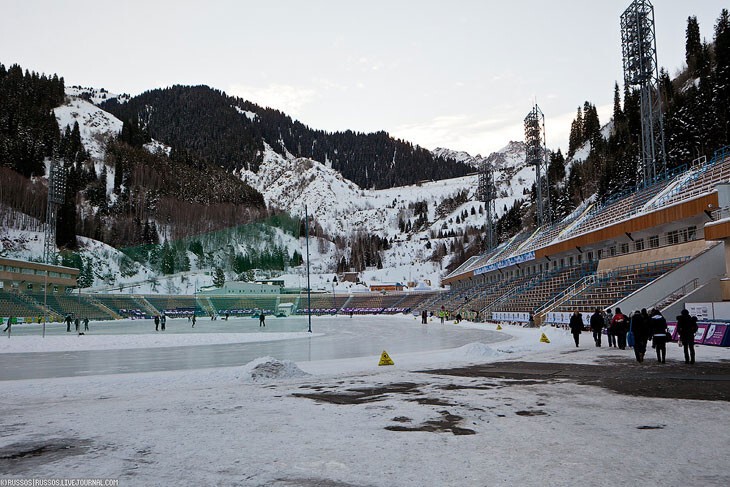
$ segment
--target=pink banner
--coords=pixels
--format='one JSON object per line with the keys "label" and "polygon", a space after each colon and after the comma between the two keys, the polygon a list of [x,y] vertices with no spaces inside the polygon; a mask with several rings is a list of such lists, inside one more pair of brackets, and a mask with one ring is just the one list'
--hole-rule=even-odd
{"label": "pink banner", "polygon": [[730,326],[726,324],[707,324],[706,334],[702,343],[708,345],[722,346],[729,329],[730,329]]}

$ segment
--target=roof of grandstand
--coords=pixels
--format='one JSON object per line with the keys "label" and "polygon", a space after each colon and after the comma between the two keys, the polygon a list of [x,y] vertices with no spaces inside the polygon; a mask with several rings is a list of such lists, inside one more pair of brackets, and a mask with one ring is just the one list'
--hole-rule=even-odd
{"label": "roof of grandstand", "polygon": [[534,259],[536,251],[558,243],[636,218],[641,215],[652,213],[674,205],[692,200],[712,193],[716,184],[730,181],[730,145],[717,150],[711,161],[696,165],[688,169],[684,166],[644,187],[616,195],[599,202],[588,200],[563,219],[536,229],[522,231],[485,254],[470,258],[446,277],[445,282],[469,273],[479,274]]}

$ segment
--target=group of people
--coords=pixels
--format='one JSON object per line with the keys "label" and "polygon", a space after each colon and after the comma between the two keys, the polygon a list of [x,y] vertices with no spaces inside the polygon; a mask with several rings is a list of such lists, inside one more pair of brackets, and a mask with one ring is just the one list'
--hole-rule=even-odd
{"label": "group of people", "polygon": [[164,312],[161,316],[159,315],[155,315],[154,319],[155,327],[155,331],[159,331],[160,325],[162,331],[165,331],[166,327],[166,315]]}
{"label": "group of people", "polygon": [[78,332],[80,331],[80,326],[83,321],[84,331],[89,331],[89,321],[88,317],[85,317],[82,322],[78,317],[73,317],[72,314],[67,314],[64,320],[67,326],[67,332],[71,332],[71,326],[72,320],[75,327],[75,331]]}
{"label": "group of people", "polygon": [[[602,346],[603,329],[606,328],[609,347],[616,347],[623,350],[628,346],[633,348],[637,362],[643,363],[648,341],[651,340],[659,363],[666,363],[666,343],[671,341],[672,337],[668,329],[667,321],[658,309],[653,309],[648,313],[646,309],[638,310],[630,315],[625,315],[618,307],[612,316],[610,309],[605,315],[601,309],[597,308],[590,318],[589,327],[592,333],[596,348]],[[680,341],[684,349],[685,364],[695,364],[695,357],[694,339],[697,328],[697,318],[689,315],[688,310],[684,309],[677,318],[677,330]],[[583,317],[577,309],[571,317],[569,326],[577,348],[578,348],[580,335],[584,328]]]}

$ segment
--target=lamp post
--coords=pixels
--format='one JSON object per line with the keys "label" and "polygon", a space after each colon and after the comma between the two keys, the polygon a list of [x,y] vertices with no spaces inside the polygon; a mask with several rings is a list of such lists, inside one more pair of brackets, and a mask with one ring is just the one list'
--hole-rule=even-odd
{"label": "lamp post", "polygon": [[308,216],[307,207],[305,204],[305,226],[306,242],[307,264],[307,285],[308,307],[308,332],[311,333],[312,332],[311,325],[311,297],[310,274],[310,264],[309,241],[309,235]]}
{"label": "lamp post", "polygon": [[44,275],[44,318],[42,330],[42,336],[44,339],[45,335],[47,318],[47,297],[48,275],[48,269],[46,269]]}

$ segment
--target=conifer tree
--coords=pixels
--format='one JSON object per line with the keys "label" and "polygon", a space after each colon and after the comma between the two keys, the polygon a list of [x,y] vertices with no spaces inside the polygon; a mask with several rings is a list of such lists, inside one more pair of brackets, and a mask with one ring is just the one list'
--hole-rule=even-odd
{"label": "conifer tree", "polygon": [[699,25],[696,16],[690,16],[687,20],[685,51],[685,57],[688,69],[691,74],[696,75],[697,63],[702,54],[702,45]]}

